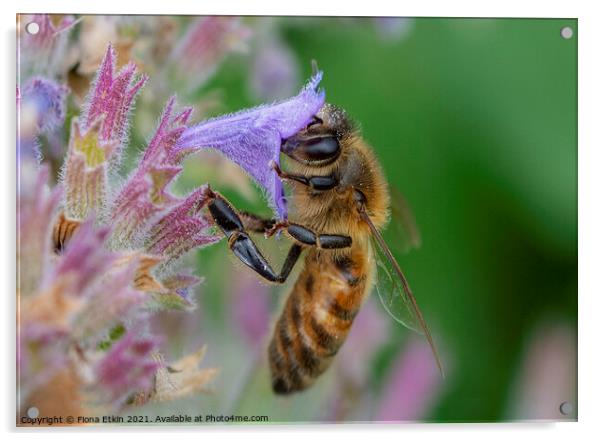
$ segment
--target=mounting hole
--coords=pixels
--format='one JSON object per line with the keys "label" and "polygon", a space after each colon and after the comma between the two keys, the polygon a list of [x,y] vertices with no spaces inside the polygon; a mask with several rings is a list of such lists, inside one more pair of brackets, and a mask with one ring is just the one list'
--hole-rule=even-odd
{"label": "mounting hole", "polygon": [[30,418],[37,418],[39,415],[39,410],[37,407],[31,406],[27,411],[27,416]]}
{"label": "mounting hole", "polygon": [[572,403],[568,402],[562,402],[559,408],[561,414],[565,415],[569,415],[572,414],[573,410],[573,406]]}
{"label": "mounting hole", "polygon": [[40,27],[38,23],[34,22],[31,22],[26,25],[26,31],[31,35],[35,35],[39,33]]}
{"label": "mounting hole", "polygon": [[573,30],[570,26],[566,26],[562,28],[560,32],[561,37],[567,40],[572,38],[573,36]]}

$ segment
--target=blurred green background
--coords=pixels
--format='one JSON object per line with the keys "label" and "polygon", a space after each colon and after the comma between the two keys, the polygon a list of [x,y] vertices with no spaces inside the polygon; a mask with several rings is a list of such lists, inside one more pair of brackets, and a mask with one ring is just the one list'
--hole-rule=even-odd
{"label": "blurred green background", "polygon": [[[375,150],[391,185],[402,191],[413,209],[422,238],[422,248],[397,257],[407,276],[436,339],[448,373],[422,419],[429,421],[497,421],[507,419],[576,418],[577,238],[577,21],[573,19],[405,19],[391,36],[386,24],[370,18],[246,18],[244,22],[255,29],[271,29],[292,51],[301,70],[299,85],[310,76],[310,59],[316,59],[324,73],[323,85],[329,101],[346,109]],[[229,256],[225,242],[197,252],[198,272],[207,278],[199,296],[199,312],[185,329],[177,315],[170,316],[175,354],[201,340],[208,344],[208,363],[222,369],[212,394],[175,405],[158,406],[157,412],[201,410],[205,413],[269,414],[271,421],[307,421],[324,419],[336,371],[332,369],[308,392],[285,400],[271,394],[264,350],[250,351],[234,328],[231,310],[236,274],[244,269]],[[248,65],[243,56],[228,57],[209,81],[194,93],[193,103],[219,90],[220,106],[215,115],[260,104],[249,90]],[[391,320],[391,335],[371,361],[358,359],[357,364],[369,364],[369,387],[378,397],[387,391],[386,379],[410,332]],[[264,200],[244,196],[195,164],[189,164],[179,185],[182,192],[209,180],[239,208],[270,215]],[[271,288],[271,308],[274,319],[291,284]],[[283,245],[260,243],[276,267],[281,266]],[[571,401],[576,409],[567,418],[558,412],[561,401]],[[370,420],[373,414],[357,411],[348,419]],[[574,29],[572,39],[562,39],[560,32],[565,25]],[[540,413],[533,408],[547,401],[551,403]]]}

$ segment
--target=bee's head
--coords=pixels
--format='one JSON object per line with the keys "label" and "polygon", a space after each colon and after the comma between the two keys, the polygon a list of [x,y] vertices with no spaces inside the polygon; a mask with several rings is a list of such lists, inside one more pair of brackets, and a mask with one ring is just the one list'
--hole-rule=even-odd
{"label": "bee's head", "polygon": [[319,167],[328,165],[335,161],[340,155],[341,151],[341,139],[349,134],[352,130],[351,124],[344,110],[330,104],[325,104],[310,123],[303,129],[282,143],[281,151],[294,160],[306,165]]}

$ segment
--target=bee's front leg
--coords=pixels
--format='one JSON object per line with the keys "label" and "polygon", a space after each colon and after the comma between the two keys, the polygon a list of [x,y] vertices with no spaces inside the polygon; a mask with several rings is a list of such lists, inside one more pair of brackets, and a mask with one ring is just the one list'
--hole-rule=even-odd
{"label": "bee's front leg", "polygon": [[[209,190],[209,198],[208,209],[215,222],[227,238],[229,247],[236,256],[246,265],[268,281],[279,283],[284,283],[298,259],[301,253],[302,249],[301,245],[297,244],[292,245],[286,258],[280,274],[276,274],[248,234],[240,217],[232,206],[219,194]],[[258,229],[260,227],[265,230],[266,225],[257,225]],[[260,218],[255,217],[255,221],[260,220]]]}
{"label": "bee's front leg", "polygon": [[286,230],[289,235],[295,240],[303,245],[312,246],[322,249],[339,249],[351,247],[352,243],[351,237],[345,235],[333,234],[320,234],[315,232],[309,228],[302,225],[286,221],[282,221],[274,224],[271,230],[266,233],[267,236],[273,236],[277,231]]}

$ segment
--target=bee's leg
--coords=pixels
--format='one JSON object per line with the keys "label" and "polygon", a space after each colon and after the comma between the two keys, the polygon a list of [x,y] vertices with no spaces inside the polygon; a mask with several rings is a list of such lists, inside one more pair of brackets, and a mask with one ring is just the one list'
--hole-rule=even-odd
{"label": "bee's leg", "polygon": [[250,231],[257,233],[266,233],[271,230],[277,221],[275,219],[271,219],[263,218],[252,213],[244,212],[239,212],[239,216],[241,219],[244,226],[245,230]]}
{"label": "bee's leg", "polygon": [[315,176],[307,177],[300,175],[295,175],[284,172],[280,168],[273,160],[270,165],[281,179],[297,182],[316,190],[320,191],[333,189],[339,185],[338,179],[332,175],[326,176]]}
{"label": "bee's leg", "polygon": [[276,274],[270,265],[261,253],[246,231],[243,222],[232,206],[222,197],[209,189],[209,198],[208,209],[215,222],[227,238],[229,247],[236,256],[246,265],[268,281],[279,283],[283,283],[290,273],[301,253],[302,247],[295,243],[291,248],[284,263],[280,274]]}
{"label": "bee's leg", "polygon": [[331,234],[318,234],[307,227],[286,221],[282,221],[275,224],[267,234],[269,237],[280,230],[286,230],[291,237],[303,245],[314,246],[323,249],[336,249],[347,248],[352,245],[352,241],[351,237],[345,235]]}

